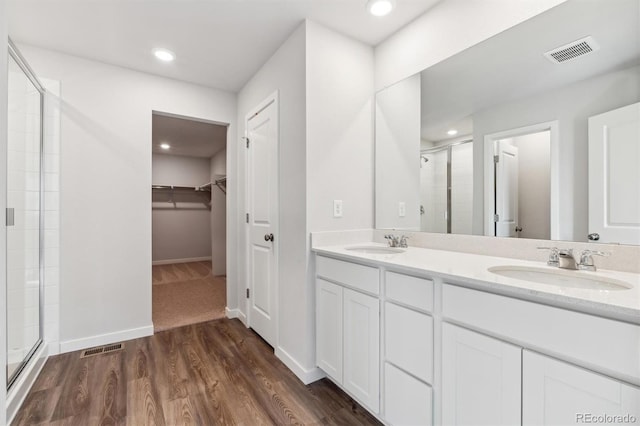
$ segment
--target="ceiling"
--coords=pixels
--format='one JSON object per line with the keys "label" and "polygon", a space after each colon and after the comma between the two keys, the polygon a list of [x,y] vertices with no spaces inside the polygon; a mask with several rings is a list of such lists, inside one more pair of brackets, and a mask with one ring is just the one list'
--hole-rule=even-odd
{"label": "ceiling", "polygon": [[[612,71],[640,64],[640,0],[569,0],[552,9],[464,51],[426,70],[421,73],[422,95],[422,138],[434,142],[452,138],[445,133],[451,128],[457,128],[459,132],[455,138],[472,133],[472,122],[471,117],[474,113],[493,106],[531,96]],[[561,64],[553,64],[543,54],[548,51],[589,35],[593,36],[601,48],[589,54]]]}
{"label": "ceiling", "polygon": [[[152,153],[157,154],[162,154],[209,158],[226,147],[227,126],[194,119],[185,118],[172,115],[153,112],[152,120]],[[159,146],[164,143],[170,144],[170,149],[166,150]]]}
{"label": "ceiling", "polygon": [[[396,9],[384,18],[370,16],[365,7],[367,0],[86,0],[9,0],[7,6],[10,36],[15,42],[29,44],[128,68],[234,92],[238,92],[304,19],[309,19],[370,45],[376,45],[441,0],[396,0]],[[168,48],[177,55],[176,61],[169,64],[158,62],[151,54],[151,50],[158,47]]]}

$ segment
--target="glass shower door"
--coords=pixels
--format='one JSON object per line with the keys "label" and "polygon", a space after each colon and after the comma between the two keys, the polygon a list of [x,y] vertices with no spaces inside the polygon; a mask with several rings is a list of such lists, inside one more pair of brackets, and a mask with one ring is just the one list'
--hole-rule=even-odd
{"label": "glass shower door", "polygon": [[7,367],[7,385],[10,386],[41,342],[41,303],[42,291],[41,258],[42,190],[41,167],[42,135],[42,96],[40,91],[28,76],[30,72],[27,66],[21,66],[23,60],[10,48],[8,87],[7,202]]}

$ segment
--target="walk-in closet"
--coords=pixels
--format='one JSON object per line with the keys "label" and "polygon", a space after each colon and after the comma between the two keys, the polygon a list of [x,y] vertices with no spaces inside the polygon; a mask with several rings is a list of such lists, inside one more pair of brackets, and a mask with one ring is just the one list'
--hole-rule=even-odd
{"label": "walk-in closet", "polygon": [[226,154],[227,126],[202,120],[154,111],[152,118],[152,262],[153,323],[156,332],[180,326],[202,322],[223,317],[226,304]]}

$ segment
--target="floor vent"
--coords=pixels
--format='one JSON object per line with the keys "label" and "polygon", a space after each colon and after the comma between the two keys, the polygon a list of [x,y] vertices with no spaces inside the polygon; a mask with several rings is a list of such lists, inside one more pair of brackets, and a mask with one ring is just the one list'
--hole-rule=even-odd
{"label": "floor vent", "polygon": [[563,63],[593,52],[599,49],[599,46],[591,36],[586,37],[568,44],[549,51],[544,54],[552,63]]}
{"label": "floor vent", "polygon": [[84,358],[97,355],[109,353],[119,351],[124,349],[124,346],[121,342],[116,344],[111,344],[93,348],[87,349],[82,351],[80,358]]}

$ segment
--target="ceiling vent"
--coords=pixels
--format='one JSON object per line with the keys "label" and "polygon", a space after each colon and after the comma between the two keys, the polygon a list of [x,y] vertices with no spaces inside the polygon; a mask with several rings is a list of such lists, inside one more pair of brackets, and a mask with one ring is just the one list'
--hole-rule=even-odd
{"label": "ceiling vent", "polygon": [[544,54],[552,63],[561,63],[566,62],[593,52],[598,50],[599,46],[592,36],[588,36],[547,52]]}

